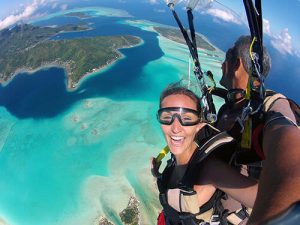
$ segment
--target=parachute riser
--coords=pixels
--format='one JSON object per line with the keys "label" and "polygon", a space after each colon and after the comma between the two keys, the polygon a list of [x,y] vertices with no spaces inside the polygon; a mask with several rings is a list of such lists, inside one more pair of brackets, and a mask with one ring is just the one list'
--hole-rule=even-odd
{"label": "parachute riser", "polygon": [[198,66],[200,69],[201,70],[200,64],[198,58],[197,48],[190,39],[186,30],[183,26],[175,10],[174,11],[174,7],[170,8],[175,19],[181,31],[189,49],[191,55],[193,59],[195,66]]}
{"label": "parachute riser", "polygon": [[202,94],[201,101],[204,113],[205,118],[208,122],[212,123],[215,122],[215,110],[212,98],[208,90],[208,87],[205,82],[203,75],[204,74],[201,68],[200,62],[198,56],[197,48],[195,31],[194,27],[193,20],[192,8],[190,7],[187,8],[187,15],[189,24],[191,40],[190,38],[187,31],[183,26],[174,8],[174,3],[167,3],[168,6],[172,12],[173,15],[179,27],[188,47],[194,63],[194,74],[196,78],[198,86]]}
{"label": "parachute riser", "polygon": [[[243,110],[240,118],[237,119],[241,127],[242,139],[251,139],[251,127],[249,124],[251,123],[251,119],[254,115],[258,115],[258,117],[262,117],[262,109],[263,103],[265,96],[265,90],[263,72],[263,50],[262,27],[262,17],[261,0],[255,0],[255,7],[252,0],[243,0],[247,17],[252,40],[250,45],[249,52],[251,58],[252,64],[253,69],[249,77],[246,94],[245,98],[249,100],[247,106]],[[255,80],[260,82],[255,84]],[[248,145],[247,148],[251,148]]]}
{"label": "parachute riser", "polygon": [[[252,62],[252,66],[253,70],[249,78],[250,85],[250,89],[248,90],[250,103],[251,104],[253,100],[251,98],[254,92],[259,93],[259,104],[255,109],[252,104],[251,114],[254,114],[260,111],[261,105],[265,96],[265,90],[263,72],[263,50],[262,27],[262,17],[261,0],[255,0],[255,7],[252,0],[243,0],[250,30],[251,34],[252,40],[249,51]],[[259,85],[254,85],[254,80],[259,81]]]}

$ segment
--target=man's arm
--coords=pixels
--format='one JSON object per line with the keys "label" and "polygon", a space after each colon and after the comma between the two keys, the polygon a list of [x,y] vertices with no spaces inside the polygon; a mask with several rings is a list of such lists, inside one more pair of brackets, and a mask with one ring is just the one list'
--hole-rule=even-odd
{"label": "man's arm", "polygon": [[286,209],[293,203],[300,199],[300,130],[283,117],[283,118],[272,121],[264,130],[263,147],[266,158],[260,178],[257,197],[253,209],[253,211],[248,224],[259,224],[264,221],[269,219],[282,212]]}
{"label": "man's arm", "polygon": [[242,203],[247,207],[253,207],[254,201],[256,197],[257,191],[257,181],[254,179],[243,175],[237,170],[233,168],[226,163],[217,159],[211,159],[205,161],[200,170],[199,176],[198,183],[201,184],[197,190],[198,194],[205,193],[204,191],[200,192],[201,187],[209,186],[210,185],[221,190],[230,196],[237,201]]}

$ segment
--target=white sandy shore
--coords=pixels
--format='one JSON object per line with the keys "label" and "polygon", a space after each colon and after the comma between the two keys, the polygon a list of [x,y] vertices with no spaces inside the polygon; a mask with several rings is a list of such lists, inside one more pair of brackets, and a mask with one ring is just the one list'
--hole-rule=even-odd
{"label": "white sandy shore", "polygon": [[125,58],[125,56],[118,50],[129,48],[136,47],[143,44],[144,42],[141,38],[137,37],[140,41],[140,43],[136,45],[122,46],[117,49],[116,48],[117,57],[108,61],[105,65],[102,65],[97,68],[92,68],[92,72],[88,72],[83,75],[82,76],[79,80],[80,81],[76,82],[72,80],[70,75],[72,71],[68,62],[64,62],[56,60],[48,62],[43,62],[41,66],[37,67],[38,68],[24,67],[18,68],[10,78],[9,80],[4,81],[0,79],[0,83],[2,83],[4,87],[5,86],[10,82],[12,81],[14,77],[21,73],[28,73],[29,75],[34,73],[40,70],[49,68],[54,67],[63,68],[65,71],[67,79],[67,84],[66,84],[68,92],[69,91],[73,91],[77,89],[80,85],[80,83],[88,77],[90,77],[93,75],[99,75],[99,73],[103,72],[109,69],[117,62],[121,59]]}
{"label": "white sandy shore", "polygon": [[[0,81],[4,86],[8,84],[17,74],[25,72],[31,74],[36,72],[39,70],[51,67],[61,67],[66,70],[67,78],[67,87],[69,91],[75,90],[79,85],[85,77],[97,74],[101,71],[102,72],[105,68],[109,69],[111,65],[112,65],[119,59],[124,57],[121,52],[118,51],[119,49],[135,47],[136,46],[130,46],[128,47],[121,47],[117,49],[118,56],[116,59],[113,59],[106,63],[106,65],[102,65],[98,68],[95,68],[92,72],[88,72],[82,76],[80,80],[77,82],[72,81],[69,76],[71,73],[70,65],[66,62],[55,61],[49,62],[45,62],[40,66],[36,68],[24,67],[18,68],[10,78],[10,79],[5,81],[0,79]],[[61,11],[29,21],[29,23],[34,23],[46,20],[71,13],[81,12],[86,14],[92,17],[104,16],[111,17],[117,17],[128,18],[133,17],[127,11],[120,9],[111,8],[105,7],[81,7],[83,8],[78,8],[67,10]],[[142,38],[140,44],[136,45],[137,46],[143,44]],[[75,32],[80,32],[79,30]],[[57,25],[52,25],[55,26]]]}
{"label": "white sandy shore", "polygon": [[[99,74],[111,69],[112,66],[120,60],[125,58],[125,54],[124,56],[119,50],[121,49],[125,49],[130,48],[137,47],[145,43],[144,42],[140,37],[134,36],[140,40],[140,43],[136,45],[132,45],[120,47],[117,50],[116,48],[116,52],[118,55],[116,58],[109,61],[104,65],[99,66],[101,67],[95,68],[94,68],[92,72],[88,72],[82,76],[78,82],[77,83],[71,80],[71,77],[69,76],[70,72],[70,70],[66,69],[67,72],[68,82],[67,86],[69,91],[71,91],[76,90],[85,79],[90,77],[99,75]],[[70,67],[65,67],[68,68]]]}

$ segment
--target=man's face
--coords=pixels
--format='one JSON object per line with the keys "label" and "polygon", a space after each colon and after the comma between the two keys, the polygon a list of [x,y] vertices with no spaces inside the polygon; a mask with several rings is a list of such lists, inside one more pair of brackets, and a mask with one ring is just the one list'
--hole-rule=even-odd
{"label": "man's face", "polygon": [[220,84],[228,90],[233,88],[234,77],[235,71],[235,61],[233,58],[233,48],[231,48],[227,51],[226,56],[226,57],[222,65],[222,77],[220,81]]}

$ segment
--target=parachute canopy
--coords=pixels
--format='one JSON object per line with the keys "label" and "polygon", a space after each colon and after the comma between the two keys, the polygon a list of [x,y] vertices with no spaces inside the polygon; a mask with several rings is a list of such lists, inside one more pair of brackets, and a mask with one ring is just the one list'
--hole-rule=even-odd
{"label": "parachute canopy", "polygon": [[179,1],[177,0],[165,0],[166,4],[170,7],[171,6],[175,6],[175,4]]}
{"label": "parachute canopy", "polygon": [[[189,9],[193,10],[197,5],[200,8],[208,8],[211,4],[214,1],[212,0],[190,0],[185,2],[187,2],[186,6],[188,10]],[[178,2],[178,0],[165,0],[166,4],[170,7],[172,6],[173,8]]]}
{"label": "parachute canopy", "polygon": [[199,2],[199,0],[191,0],[187,2],[187,7],[186,5],[187,8],[192,10],[196,7]]}
{"label": "parachute canopy", "polygon": [[215,0],[191,0],[187,2],[187,8],[189,8],[193,10],[197,5],[199,7],[197,8],[205,9],[210,7],[212,2]]}

